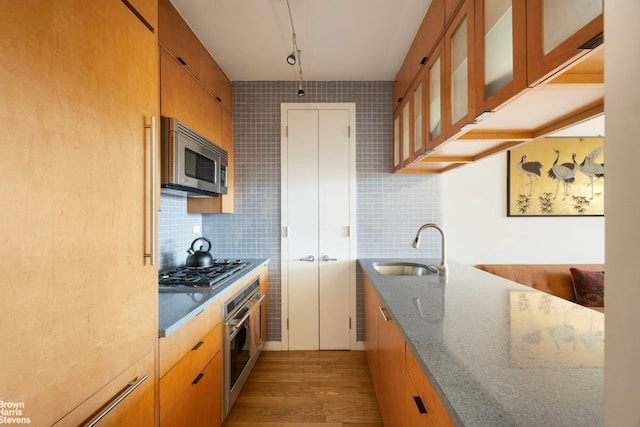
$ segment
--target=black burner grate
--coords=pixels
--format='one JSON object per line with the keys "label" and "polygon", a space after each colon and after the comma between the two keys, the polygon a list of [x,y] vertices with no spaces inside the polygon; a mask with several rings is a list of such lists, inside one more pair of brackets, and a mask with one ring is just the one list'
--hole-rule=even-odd
{"label": "black burner grate", "polygon": [[179,267],[159,273],[159,285],[161,288],[186,286],[199,287],[213,287],[220,282],[244,269],[249,264],[240,260],[214,260],[212,266],[208,267]]}

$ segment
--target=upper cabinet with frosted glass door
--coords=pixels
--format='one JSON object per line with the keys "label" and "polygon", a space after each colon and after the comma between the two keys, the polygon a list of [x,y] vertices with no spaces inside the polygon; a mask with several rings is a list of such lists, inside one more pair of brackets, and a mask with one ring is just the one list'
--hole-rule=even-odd
{"label": "upper cabinet with frosted glass door", "polygon": [[466,125],[474,122],[476,115],[477,108],[475,96],[475,60],[476,56],[474,42],[474,0],[465,0],[446,30],[444,38],[445,48],[445,76],[447,80],[444,85],[445,92],[444,103],[444,130],[445,138],[455,137]]}
{"label": "upper cabinet with frosted glass door", "polygon": [[526,4],[527,26],[527,56],[528,84],[532,86],[553,74],[569,63],[588,52],[603,42],[603,0],[527,0]]}
{"label": "upper cabinet with frosted glass door", "polygon": [[516,0],[475,0],[475,37],[477,89],[476,93],[479,112],[494,110],[527,88],[526,33],[526,6],[524,1]]}

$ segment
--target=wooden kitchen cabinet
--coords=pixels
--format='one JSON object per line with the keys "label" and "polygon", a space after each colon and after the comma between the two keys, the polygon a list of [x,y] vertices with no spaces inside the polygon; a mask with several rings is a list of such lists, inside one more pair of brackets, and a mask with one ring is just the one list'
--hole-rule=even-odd
{"label": "wooden kitchen cabinet", "polygon": [[[84,425],[100,417],[99,426],[138,427],[155,425],[155,361],[156,355],[155,351],[151,351],[141,359],[60,420],[53,425],[59,427]],[[118,400],[124,397],[122,401]]]}
{"label": "wooden kitchen cabinet", "polygon": [[434,51],[425,66],[424,75],[424,81],[426,92],[425,98],[426,100],[425,106],[426,110],[425,115],[425,148],[428,150],[433,150],[445,140],[442,130],[442,122],[444,115],[444,101],[443,101],[445,78],[444,41],[442,41]]}
{"label": "wooden kitchen cabinet", "polygon": [[[158,64],[157,37],[120,1],[95,2],[88,8],[86,1],[68,0],[61,2],[17,2],[5,3],[0,19],[0,51],[3,57],[12,59],[0,68],[0,89],[6,102],[0,104],[0,121],[8,125],[0,149],[0,177],[8,184],[2,193],[7,202],[0,213],[3,241],[0,250],[2,262],[3,297],[0,303],[0,331],[5,341],[0,357],[2,369],[1,400],[24,403],[24,414],[34,425],[52,425],[102,391],[149,353],[154,353],[157,345],[157,269],[145,256],[155,244],[151,225],[157,219],[148,202],[155,188],[151,189],[151,149],[150,118],[158,115]],[[155,384],[154,369],[144,365],[148,384]],[[97,411],[107,401],[96,398],[96,406],[86,409],[87,416]],[[143,406],[140,415],[153,421],[153,407]],[[136,371],[126,382],[140,374]],[[25,174],[25,165],[32,165]]]}
{"label": "wooden kitchen cabinet", "polygon": [[419,365],[412,352],[407,348],[405,353],[406,383],[406,389],[405,400],[407,407],[407,426],[414,427],[424,426],[443,427],[454,427],[455,425],[431,384]]}
{"label": "wooden kitchen cabinet", "polygon": [[234,213],[234,171],[232,105],[232,87],[231,82],[168,0],[159,0],[159,38],[161,45],[161,115],[169,117],[175,117],[217,145],[226,150],[228,154],[227,184],[228,194],[216,197],[189,197],[187,201],[187,213]]}
{"label": "wooden kitchen cabinet", "polygon": [[367,359],[372,381],[376,395],[379,399],[379,337],[378,339],[379,323],[378,318],[380,315],[378,309],[382,304],[378,295],[367,276],[363,274],[363,306],[364,328],[364,342]]}
{"label": "wooden kitchen cabinet", "polygon": [[162,116],[178,118],[182,122],[220,147],[222,138],[222,109],[218,102],[208,93],[204,90],[198,81],[194,79],[166,49],[160,48],[161,80],[160,88],[161,96],[161,112]]}
{"label": "wooden kitchen cabinet", "polygon": [[222,379],[221,358],[222,332],[220,302],[215,301],[169,336],[159,338],[159,417],[161,426],[201,425],[211,426],[220,425],[222,418]]}
{"label": "wooden kitchen cabinet", "polygon": [[[369,367],[380,410],[385,426],[396,426],[400,427],[413,426],[454,427],[453,421],[410,350],[406,345],[404,339],[368,276],[363,275],[364,343]],[[427,411],[422,414],[415,398],[416,396]]]}
{"label": "wooden kitchen cabinet", "polygon": [[564,66],[589,52],[589,50],[602,43],[603,23],[603,0],[586,0],[578,2],[561,2],[554,0],[527,0],[526,4],[527,24],[527,58],[528,84],[532,86],[556,72]]}
{"label": "wooden kitchen cabinet", "polygon": [[144,24],[148,26],[150,30],[155,31],[157,28],[158,13],[157,10],[157,0],[123,0],[132,10],[143,22]]}
{"label": "wooden kitchen cabinet", "polygon": [[404,366],[405,360],[405,344],[404,340],[370,281],[368,277],[363,275],[365,330],[365,347],[372,379],[380,410],[385,426],[395,426],[406,427],[405,394],[405,371]]}
{"label": "wooden kitchen cabinet", "polygon": [[444,40],[445,46],[445,74],[446,82],[444,86],[444,111],[443,130],[446,139],[456,136],[466,124],[473,123],[476,115],[475,80],[474,12],[474,4],[472,0],[465,0],[458,10],[450,25],[445,32]]}
{"label": "wooden kitchen cabinet", "polygon": [[233,123],[232,114],[226,110],[222,110],[221,114],[222,120],[222,148],[227,151],[228,155],[227,182],[227,194],[216,197],[187,197],[187,213],[234,213],[234,158],[233,135]]}
{"label": "wooden kitchen cabinet", "polygon": [[[201,51],[199,46],[200,44],[199,40],[169,0],[158,0],[158,35],[159,41],[176,59],[181,65],[188,69],[196,79],[199,78],[200,72],[199,55]],[[182,122],[186,119],[178,117]]]}
{"label": "wooden kitchen cabinet", "polygon": [[200,72],[199,70],[200,80],[203,85],[216,99],[226,111],[232,112],[232,86],[230,81],[222,70],[201,43],[197,42],[200,50],[199,58]]}
{"label": "wooden kitchen cabinet", "polygon": [[185,426],[194,427],[215,427],[221,425],[221,383],[220,379],[221,365],[221,355],[219,352],[211,359],[200,373],[192,379],[187,388],[178,398],[160,419],[160,426],[181,427]]}
{"label": "wooden kitchen cabinet", "polygon": [[527,39],[526,6],[525,2],[509,0],[475,0],[475,38],[476,66],[474,71],[476,76],[478,112],[493,111],[527,88]]}
{"label": "wooden kitchen cabinet", "polygon": [[379,404],[380,410],[385,426],[394,426],[403,427],[407,425],[406,414],[406,402],[402,397],[405,392],[405,372],[404,368],[405,350],[405,342],[397,327],[384,306],[379,306],[378,346]]}
{"label": "wooden kitchen cabinet", "polygon": [[406,95],[409,90],[411,85],[422,66],[430,56],[431,52],[441,37],[445,27],[445,0],[433,0],[430,5],[420,26],[393,84],[392,92],[394,107],[398,105]]}

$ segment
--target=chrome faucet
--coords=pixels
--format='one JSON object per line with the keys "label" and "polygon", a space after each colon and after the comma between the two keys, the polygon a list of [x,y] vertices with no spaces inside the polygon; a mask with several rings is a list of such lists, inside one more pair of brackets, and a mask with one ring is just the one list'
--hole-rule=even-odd
{"label": "chrome faucet", "polygon": [[442,228],[436,224],[432,223],[428,223],[421,226],[418,231],[414,240],[411,246],[414,248],[419,248],[420,241],[421,235],[423,231],[429,228],[435,228],[440,232],[441,236],[441,261],[439,266],[429,266],[436,268],[440,276],[446,276],[447,274],[446,254],[445,247],[445,234]]}

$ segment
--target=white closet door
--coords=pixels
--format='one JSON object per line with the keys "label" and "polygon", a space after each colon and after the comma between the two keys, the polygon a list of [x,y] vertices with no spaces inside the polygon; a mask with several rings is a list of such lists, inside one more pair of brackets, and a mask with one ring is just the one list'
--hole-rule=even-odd
{"label": "white closet door", "polygon": [[350,189],[349,110],[321,110],[319,114],[319,252],[320,259],[319,272],[320,349],[334,349],[348,349],[350,341],[350,270],[350,238],[349,234],[350,216]]}
{"label": "white closet door", "polygon": [[318,220],[319,216],[318,183],[318,110],[289,110],[287,117],[288,128],[287,161],[288,180],[283,191],[287,192],[289,202],[286,207],[288,220],[288,252],[287,256],[289,288],[288,292],[289,330],[289,350],[319,349],[318,332],[319,328],[318,261]]}
{"label": "white closet door", "polygon": [[355,106],[344,107],[339,104],[311,104],[282,106],[283,133],[282,154],[282,225],[286,231],[282,240],[282,280],[283,318],[288,319],[283,325],[283,349],[295,350],[312,349],[346,349],[355,348],[355,312],[355,247],[349,235],[353,235],[355,172],[355,137],[349,133],[355,122]]}

